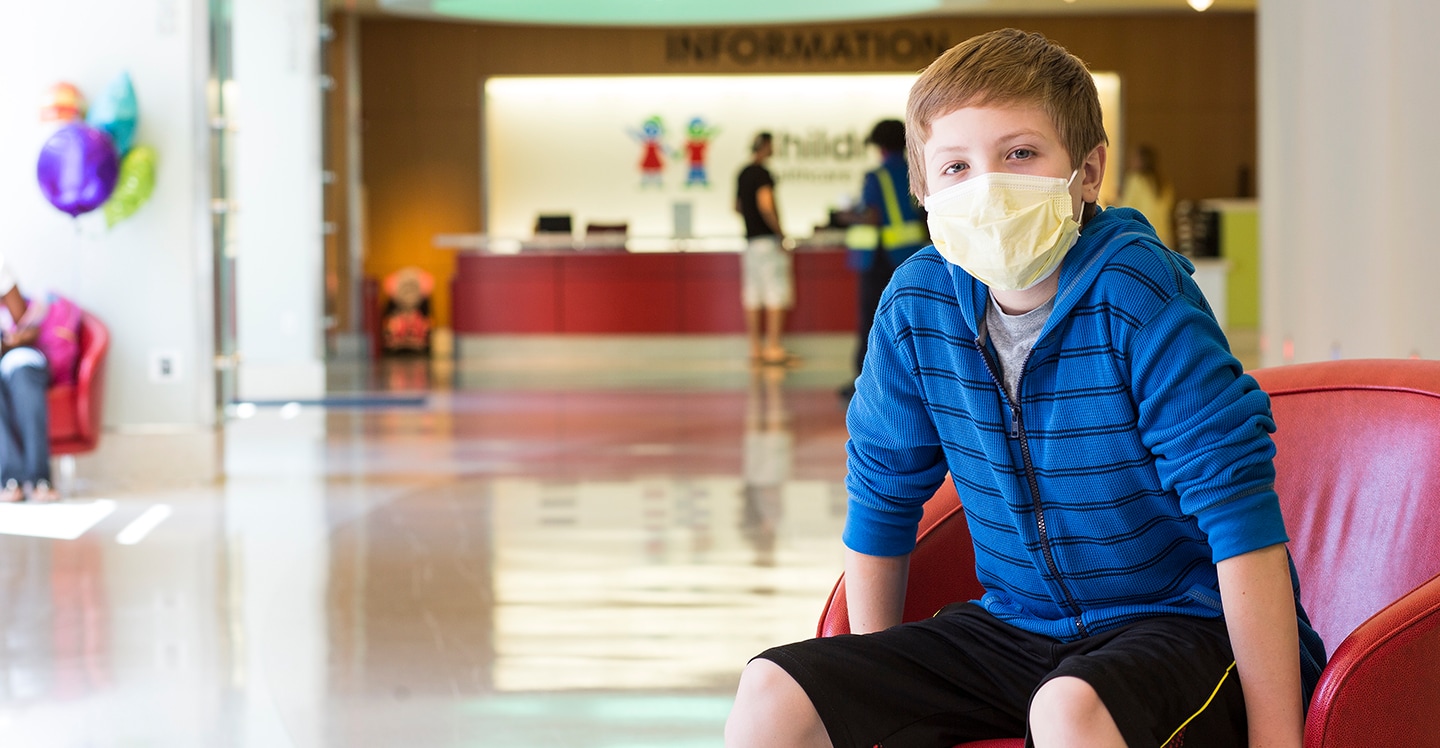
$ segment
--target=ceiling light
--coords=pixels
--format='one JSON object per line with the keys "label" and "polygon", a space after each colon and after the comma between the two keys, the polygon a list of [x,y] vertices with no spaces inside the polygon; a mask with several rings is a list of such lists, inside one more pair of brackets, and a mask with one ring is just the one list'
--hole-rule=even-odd
{"label": "ceiling light", "polygon": [[1213,4],[1213,0],[1188,0],[1188,3],[1195,11],[1202,12],[1209,8]]}

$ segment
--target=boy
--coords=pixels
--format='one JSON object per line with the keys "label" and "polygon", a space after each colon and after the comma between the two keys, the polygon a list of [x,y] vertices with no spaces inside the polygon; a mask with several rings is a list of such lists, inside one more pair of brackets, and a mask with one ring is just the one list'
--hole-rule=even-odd
{"label": "boy", "polygon": [[[1183,259],[1163,247],[1138,212],[1096,206],[1107,157],[1096,88],[1082,62],[1041,36],[1005,29],[968,40],[935,60],[913,86],[906,116],[912,187],[927,207],[934,244],[899,269],[881,303],[866,363],[850,407],[846,582],[853,636],[807,641],[766,651],[746,666],[726,733],[728,746],[949,746],[962,741],[1021,736],[1035,746],[1161,746],[1175,738],[1193,746],[1300,746],[1305,704],[1325,654],[1299,603],[1273,480],[1268,399],[1233,357]],[[949,471],[960,492],[975,543],[977,573],[987,592],[979,602],[950,605],[926,621],[898,625],[910,553],[922,505]]]}

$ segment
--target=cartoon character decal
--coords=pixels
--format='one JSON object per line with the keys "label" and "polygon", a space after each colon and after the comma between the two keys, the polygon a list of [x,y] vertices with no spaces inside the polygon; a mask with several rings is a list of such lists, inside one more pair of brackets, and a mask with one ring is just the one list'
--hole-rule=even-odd
{"label": "cartoon character decal", "polygon": [[[640,128],[629,130],[629,134],[642,146],[639,168],[641,189],[652,187],[664,189],[664,175],[667,159],[681,159],[682,152],[665,144],[666,129],[663,118],[658,115],[653,115],[644,120]],[[687,167],[686,187],[709,187],[707,161],[710,145],[720,128],[709,126],[701,116],[695,116],[688,122],[683,149]]]}
{"label": "cartoon character decal", "polygon": [[632,136],[642,144],[642,155],[639,165],[642,187],[663,187],[663,174],[665,159],[668,154],[663,139],[665,131],[663,119],[657,115],[645,120],[640,130],[631,132]]}
{"label": "cartoon character decal", "polygon": [[685,183],[686,187],[698,186],[709,187],[706,165],[706,155],[710,141],[720,130],[717,128],[708,126],[701,117],[697,116],[690,120],[687,131],[688,138],[685,144],[688,166],[687,178]]}

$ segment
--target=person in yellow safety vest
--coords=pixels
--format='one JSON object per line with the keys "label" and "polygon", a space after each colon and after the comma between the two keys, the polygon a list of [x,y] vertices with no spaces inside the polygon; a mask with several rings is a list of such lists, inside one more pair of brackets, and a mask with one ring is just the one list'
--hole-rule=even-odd
{"label": "person in yellow safety vest", "polygon": [[[857,378],[862,368],[870,331],[881,296],[896,268],[910,256],[930,243],[927,226],[923,212],[912,196],[905,153],[905,131],[903,121],[887,119],[876,123],[866,142],[875,145],[881,153],[881,166],[865,174],[859,207],[851,214],[851,224],[846,233],[850,266],[859,273],[857,335],[854,369]],[[853,393],[853,383],[841,388],[840,394],[846,398]]]}

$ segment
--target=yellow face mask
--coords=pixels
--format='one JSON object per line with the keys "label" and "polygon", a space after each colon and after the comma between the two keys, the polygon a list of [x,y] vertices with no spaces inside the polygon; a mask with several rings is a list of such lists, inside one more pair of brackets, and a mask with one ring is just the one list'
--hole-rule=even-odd
{"label": "yellow face mask", "polygon": [[1068,179],[993,172],[976,176],[926,197],[925,204],[932,239],[939,253],[993,290],[1025,290],[1051,276],[1078,238],[1080,225],[1076,220],[1069,188],[1078,171]]}

